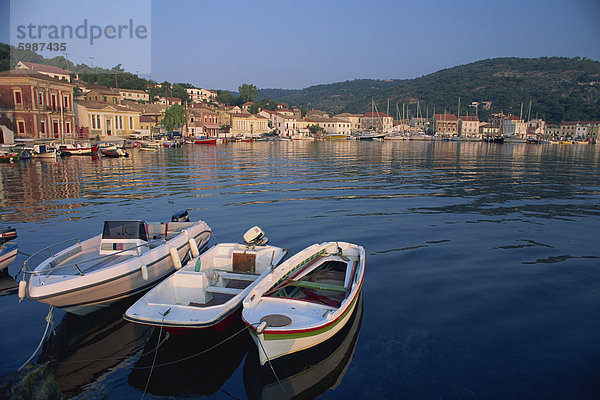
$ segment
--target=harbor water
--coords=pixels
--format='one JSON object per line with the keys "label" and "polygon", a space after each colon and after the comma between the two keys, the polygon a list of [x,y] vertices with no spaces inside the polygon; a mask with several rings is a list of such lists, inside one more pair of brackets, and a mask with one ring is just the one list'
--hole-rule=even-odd
{"label": "harbor water", "polygon": [[4,288],[0,297],[0,382],[17,378],[16,371],[36,349],[46,327],[47,305],[27,300],[19,302],[13,281],[27,255],[62,240],[99,234],[104,219],[168,220],[172,212],[187,208],[192,219],[204,219],[215,232],[211,242],[241,242],[244,231],[257,224],[264,230],[272,245],[284,247],[295,253],[314,243],[340,240],[362,245],[368,253],[361,305],[342,336],[306,359],[322,357],[314,368],[296,364],[278,367],[280,383],[268,377],[270,370],[256,365],[256,349],[243,327],[226,337],[220,333],[204,332],[191,338],[129,323],[120,318],[134,298],[83,317],[55,310],[49,336],[32,362],[44,366],[49,393],[58,389],[67,397],[107,399],[142,398],[279,398],[297,395],[304,398],[491,399],[598,399],[600,390],[600,146],[398,141],[374,142],[283,141],[190,146],[149,152],[132,150],[129,158],[68,157],[57,161],[33,160],[0,165],[0,227],[17,227],[20,254],[2,278]]}

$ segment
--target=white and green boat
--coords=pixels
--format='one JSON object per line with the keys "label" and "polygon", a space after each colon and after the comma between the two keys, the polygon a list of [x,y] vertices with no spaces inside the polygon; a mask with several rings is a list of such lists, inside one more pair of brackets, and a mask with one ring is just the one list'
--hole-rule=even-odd
{"label": "white and green boat", "polygon": [[243,301],[242,319],[248,326],[257,345],[261,365],[270,360],[310,348],[331,338],[347,323],[356,306],[364,278],[365,260],[365,252],[363,247],[345,242],[325,242],[320,244],[315,244],[301,251],[283,263],[273,272],[262,279]]}

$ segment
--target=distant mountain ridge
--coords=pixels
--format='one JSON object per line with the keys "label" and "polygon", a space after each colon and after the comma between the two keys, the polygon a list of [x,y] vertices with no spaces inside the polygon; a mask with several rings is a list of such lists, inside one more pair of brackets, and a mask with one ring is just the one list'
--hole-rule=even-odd
{"label": "distant mountain ridge", "polygon": [[[345,112],[362,113],[371,110],[371,98],[378,106],[380,111],[386,111],[389,97],[390,113],[396,115],[396,105],[402,110],[402,103],[412,103],[410,112],[414,115],[416,107],[414,103],[418,100],[424,117],[428,110],[430,117],[434,109],[438,113],[446,111],[456,114],[460,96],[461,114],[475,115],[475,109],[468,106],[473,102],[492,101],[492,112],[520,114],[522,109],[524,114],[531,110],[530,114],[555,123],[565,120],[600,120],[600,62],[584,58],[543,57],[539,58],[499,58],[483,60],[442,70],[415,79],[397,80],[373,80],[365,79],[312,86],[301,90],[259,89],[259,98],[266,97],[298,106],[323,110],[333,114]],[[490,112],[479,108],[478,113],[484,119]]]}

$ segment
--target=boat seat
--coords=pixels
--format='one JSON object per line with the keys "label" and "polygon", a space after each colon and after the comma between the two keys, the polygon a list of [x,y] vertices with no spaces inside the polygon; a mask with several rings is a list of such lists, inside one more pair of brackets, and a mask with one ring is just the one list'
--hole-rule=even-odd
{"label": "boat seat", "polygon": [[304,288],[322,290],[340,292],[346,292],[346,288],[342,286],[336,285],[317,282],[305,281],[297,281],[290,284],[291,286],[295,286]]}
{"label": "boat seat", "polygon": [[242,292],[242,289],[233,288],[229,288],[217,286],[209,286],[205,288],[204,287],[205,292],[211,293],[215,293],[231,295],[234,296]]}
{"label": "boat seat", "polygon": [[255,274],[249,274],[233,273],[224,271],[220,271],[216,270],[221,278],[226,279],[238,280],[249,281],[255,281],[259,275]]}

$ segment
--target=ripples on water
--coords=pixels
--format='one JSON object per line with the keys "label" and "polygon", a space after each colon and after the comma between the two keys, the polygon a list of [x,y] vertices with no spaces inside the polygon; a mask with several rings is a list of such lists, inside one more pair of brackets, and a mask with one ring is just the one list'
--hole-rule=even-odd
{"label": "ripples on water", "polygon": [[[175,210],[188,208],[192,217],[207,220],[219,241],[237,241],[249,226],[260,225],[275,244],[298,251],[314,242],[339,239],[362,244],[368,252],[362,325],[352,361],[336,390],[324,392],[324,398],[600,398],[600,269],[600,251],[598,245],[600,206],[599,146],[563,145],[507,145],[443,142],[283,142],[202,146],[146,152],[134,151],[130,159],[97,159],[73,157],[55,162],[32,161],[15,165],[0,165],[0,220],[18,228],[20,250],[30,253],[50,243],[77,236],[95,234],[105,218],[165,219]],[[1,369],[15,368],[35,348],[43,330],[46,307],[29,301],[18,304],[14,294],[0,298],[4,313]],[[128,382],[135,356],[88,389],[110,398],[139,396],[139,387]],[[246,398],[240,365],[213,396]],[[23,260],[22,255],[9,271],[14,276]],[[20,335],[7,335],[9,327],[20,327]]]}

